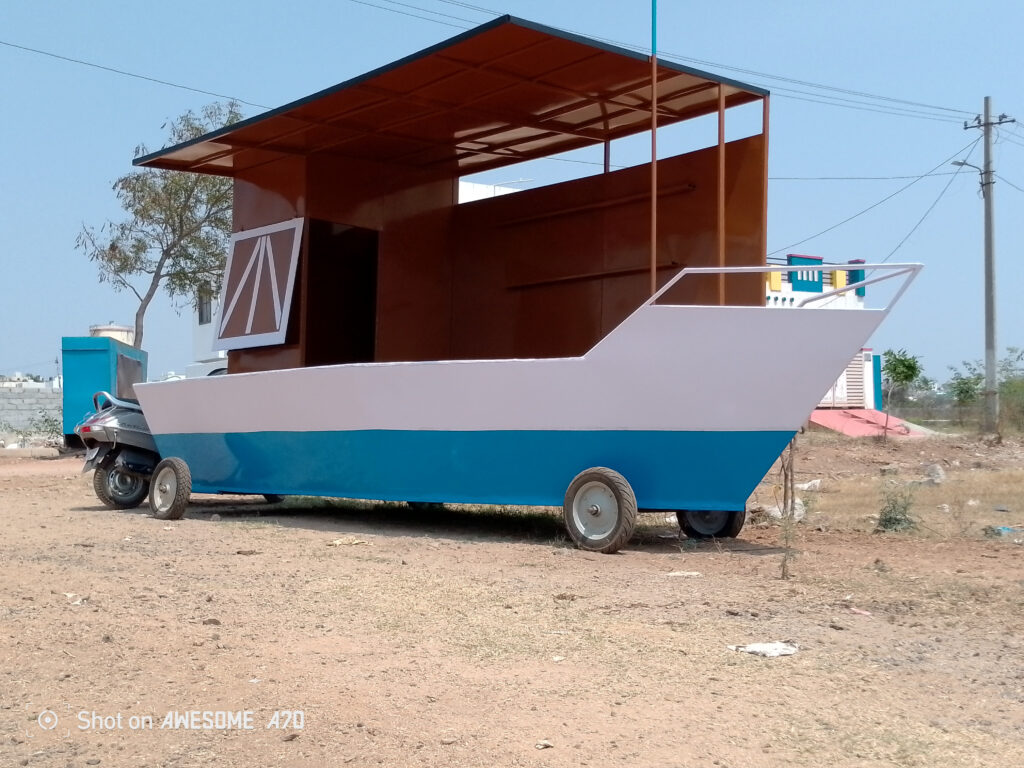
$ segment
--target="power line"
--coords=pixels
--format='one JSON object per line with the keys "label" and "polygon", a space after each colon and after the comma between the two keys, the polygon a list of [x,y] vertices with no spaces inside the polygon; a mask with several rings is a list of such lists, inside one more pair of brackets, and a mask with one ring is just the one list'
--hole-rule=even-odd
{"label": "power line", "polygon": [[[846,98],[824,94],[808,94],[804,91],[778,86],[774,90],[806,95],[803,97],[779,93],[780,97],[807,101],[865,111],[873,111],[891,115],[960,123],[952,114],[975,115],[974,112],[947,107],[821,84],[693,58],[665,51],[658,53],[660,57],[728,70],[817,89],[886,102],[874,105]],[[502,15],[496,10],[453,0],[435,0],[440,2],[496,16]],[[611,39],[592,36],[593,39],[649,54],[651,49],[641,46]],[[406,13],[394,8],[378,5],[362,0],[349,0],[362,4],[452,26],[458,26],[438,20]],[[806,96],[818,96],[839,101],[846,101],[867,106],[853,106],[832,101],[816,101]],[[430,13],[440,13],[418,6],[414,6],[392,0],[383,1]],[[899,106],[901,104],[951,114],[943,115],[930,114]],[[472,24],[471,20],[446,14],[439,14]],[[871,107],[887,107],[891,110],[902,111],[885,111]]]}
{"label": "power line", "polygon": [[[899,107],[894,104],[906,104],[936,110],[971,114],[965,111],[829,86],[799,80],[667,53],[662,53],[666,57],[728,69],[787,82],[805,85],[822,90],[830,90],[884,101],[890,103],[878,105],[837,96],[813,93],[777,86],[776,90],[791,93],[776,93],[778,97],[883,114],[945,122],[958,122],[948,117]],[[221,99],[230,99],[246,105],[264,109],[271,109],[267,105],[178,83],[6,41],[0,40],[1,45],[129,77],[206,95]],[[391,4],[387,6],[365,0],[348,0],[354,3],[459,29],[468,29],[476,24],[472,20],[450,14],[446,14],[396,0],[382,0]],[[396,5],[465,22],[469,27],[430,17],[404,11],[390,5]],[[453,5],[498,16],[497,11],[453,0],[436,0]],[[621,46],[649,53],[649,49],[613,40],[604,40]]]}
{"label": "power line", "polygon": [[502,15],[496,11],[456,0],[438,0],[438,2],[443,2],[454,6],[458,6],[477,11],[494,15]]}
{"label": "power line", "polygon": [[784,82],[866,98],[924,108],[939,111],[974,116],[976,112],[936,105],[877,94],[821,84],[789,77],[781,76],[704,60],[692,58],[666,52],[664,55],[703,66],[710,66],[714,67]]}
{"label": "power line", "polygon": [[232,100],[242,104],[263,109],[270,109],[270,107],[234,97],[184,85],[91,62],[5,41],[0,39],[0,45],[57,59],[129,77],[172,87],[222,99]]}
{"label": "power line", "polygon": [[[953,172],[951,177],[935,199],[917,222],[904,237],[880,263],[885,263],[904,245],[930,214],[934,209],[950,187],[964,166],[957,166],[957,170]],[[969,160],[979,140],[973,143],[964,158],[964,162]]]}
{"label": "power line", "polygon": [[396,0],[382,0],[390,5],[396,5],[411,8],[444,17],[454,19],[475,25],[478,23],[469,19],[429,9],[416,6]]}
{"label": "power line", "polygon": [[[889,107],[889,105],[880,105],[855,99],[816,93],[775,86],[771,89],[773,94],[781,91],[808,96],[831,99],[835,101],[870,107],[877,111],[887,109],[896,114],[906,114],[906,116],[925,116],[929,119],[944,121],[960,124],[961,119],[950,116],[941,116],[919,110],[900,107]],[[846,104],[837,103],[833,106],[846,106]]]}
{"label": "power line", "polygon": [[1000,137],[1000,141],[1004,141],[1008,143],[1016,145],[1020,147],[1024,148],[1024,141],[1019,140],[1014,138],[1007,134],[1005,134]]}
{"label": "power line", "polygon": [[1017,190],[1024,193],[1024,189],[1010,181],[1004,177],[999,174],[994,174],[997,178],[1001,180],[1005,183]]}
{"label": "power line", "polygon": [[[423,20],[430,21],[447,26],[465,30],[469,29],[476,24],[473,21],[459,17],[452,16],[420,7],[402,3],[394,3],[400,5],[427,13],[432,13],[449,17],[468,23],[469,27],[451,23],[438,19],[419,15],[394,8],[377,4],[366,0],[348,0],[351,2],[383,10],[388,11]],[[383,0],[390,3],[393,0]]]}
{"label": "power line", "polygon": [[[922,177],[915,175],[900,175],[898,176],[830,176],[802,177],[796,176],[792,177],[770,176],[769,180],[801,181],[862,180],[894,180],[917,179]],[[940,172],[925,174],[925,176],[943,176],[956,175],[959,171],[945,172]]]}
{"label": "power line", "polygon": [[1019,123],[1010,123],[1007,127],[1010,132],[1022,139],[1024,139],[1024,135],[1019,128]]}
{"label": "power line", "polygon": [[771,252],[767,256],[772,256],[809,241],[829,232],[865,214],[896,196],[936,171],[968,149],[972,149],[981,139],[977,139],[972,142],[938,164],[928,171],[879,201],[851,216],[817,233]]}
{"label": "power line", "polygon": [[[822,93],[811,93],[795,89],[755,82],[749,84],[772,90],[773,95],[783,98],[799,100],[864,111],[871,111],[898,116],[911,117],[959,124],[961,120],[950,115],[931,114],[898,106],[896,103],[875,104]],[[801,84],[824,91],[833,91],[870,98],[886,102],[896,102],[935,110],[969,114],[975,114],[967,111],[845,89],[784,77],[683,56],[679,54],[661,51],[658,56],[665,59],[738,72],[795,84]],[[595,40],[613,44],[647,54],[651,54],[651,49],[646,47],[594,36]],[[822,101],[811,96],[834,101]],[[837,103],[846,101],[852,104]],[[778,93],[786,90],[790,93]],[[799,96],[789,94],[804,94]]]}
{"label": "power line", "polygon": [[[773,90],[773,95],[782,98],[791,99],[856,110],[917,119],[921,119],[958,124],[962,121],[938,116],[925,116],[922,114],[912,114],[908,112],[900,112],[863,106],[856,106],[830,101],[793,95],[785,93],[777,93]],[[825,98],[834,98],[823,94],[821,95]]]}

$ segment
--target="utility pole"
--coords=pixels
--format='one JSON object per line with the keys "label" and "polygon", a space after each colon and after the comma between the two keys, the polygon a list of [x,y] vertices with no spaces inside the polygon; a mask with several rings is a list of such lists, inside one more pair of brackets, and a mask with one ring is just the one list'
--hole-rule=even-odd
{"label": "utility pole", "polygon": [[996,373],[996,308],[994,248],[994,172],[992,168],[992,127],[1016,121],[1001,113],[994,122],[991,116],[991,97],[985,96],[983,118],[979,116],[972,123],[964,122],[964,130],[977,128],[983,131],[984,160],[981,172],[981,186],[984,203],[984,285],[985,307],[985,373],[984,432],[991,434],[998,432],[999,414],[998,387]]}

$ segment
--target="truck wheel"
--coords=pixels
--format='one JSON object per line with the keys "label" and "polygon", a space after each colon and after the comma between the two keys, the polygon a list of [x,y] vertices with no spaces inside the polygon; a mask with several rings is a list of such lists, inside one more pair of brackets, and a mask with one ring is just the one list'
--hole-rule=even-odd
{"label": "truck wheel", "polygon": [[635,528],[638,510],[635,495],[630,485],[621,474],[605,467],[596,467],[585,470],[575,477],[567,490],[563,507],[564,522],[571,538],[581,549],[605,553],[614,553],[628,542]]}
{"label": "truck wheel", "polygon": [[94,491],[98,499],[107,507],[113,509],[129,509],[137,507],[146,497],[149,491],[149,482],[140,476],[124,472],[114,467],[99,467],[94,470],[93,483]]}
{"label": "truck wheel", "polygon": [[284,495],[272,494],[262,494],[267,504],[276,504],[281,503],[284,499]]}
{"label": "truck wheel", "polygon": [[155,469],[150,483],[149,504],[155,518],[163,520],[176,520],[182,517],[188,504],[191,491],[191,476],[188,467],[184,461],[174,456],[162,460]]}
{"label": "truck wheel", "polygon": [[680,510],[676,512],[677,521],[683,532],[691,539],[716,538],[735,538],[741,531],[745,522],[746,512]]}

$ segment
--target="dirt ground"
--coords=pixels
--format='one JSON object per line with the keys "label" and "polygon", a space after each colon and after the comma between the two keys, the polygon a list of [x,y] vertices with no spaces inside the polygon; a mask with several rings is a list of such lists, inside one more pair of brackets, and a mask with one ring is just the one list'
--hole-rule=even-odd
{"label": "dirt ground", "polygon": [[[878,443],[807,434],[797,452],[798,480],[823,478],[821,493],[802,493],[809,515],[797,528],[791,579],[781,580],[782,532],[776,525],[751,523],[736,541],[682,541],[664,515],[648,515],[631,544],[616,556],[589,554],[570,548],[555,517],[543,512],[453,509],[414,513],[402,505],[364,506],[296,499],[274,507],[250,499],[196,496],[185,520],[161,523],[141,509],[116,513],[99,505],[77,459],[0,459],[0,766],[694,766],[1024,766],[1024,545],[983,536],[984,527],[1024,525],[1024,454],[1018,444],[995,446],[950,438]],[[942,485],[915,487],[912,512],[922,527],[910,534],[872,534],[887,483],[920,480],[932,462],[948,473]],[[168,713],[249,711],[251,728],[208,728],[162,727]],[[727,647],[763,641],[792,641],[800,651],[783,658],[760,658]],[[763,500],[774,495],[772,474],[756,493]]]}

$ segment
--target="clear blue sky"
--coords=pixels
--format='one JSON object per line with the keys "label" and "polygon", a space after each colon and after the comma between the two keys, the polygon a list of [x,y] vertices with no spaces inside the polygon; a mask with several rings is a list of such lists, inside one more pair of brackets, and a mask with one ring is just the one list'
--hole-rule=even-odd
{"label": "clear blue sky", "polygon": [[[959,122],[981,110],[983,96],[992,95],[995,110],[1024,120],[1023,4],[1014,0],[865,2],[855,3],[729,1],[692,4],[662,0],[659,10],[659,50],[707,62],[702,68],[772,89],[770,177],[918,176],[937,166],[977,137]],[[156,7],[120,0],[73,3],[43,1],[0,5],[0,40],[274,107],[431,45],[501,12],[633,46],[650,46],[650,0],[477,0],[471,4],[438,0],[322,0],[288,3],[252,0],[244,6],[184,0]],[[130,169],[135,145],[162,146],[165,120],[216,99],[0,45],[0,374],[22,369],[52,376],[61,335],[85,335],[89,324],[132,321],[136,300],[97,282],[96,269],[73,246],[80,226],[120,215],[109,185]],[[877,348],[902,347],[922,356],[928,373],[945,380],[947,365],[982,356],[982,206],[975,172],[929,176],[856,220],[792,249],[837,261],[884,258],[907,235],[952,178],[948,191],[891,260],[922,261],[926,271],[871,343]],[[995,149],[996,211],[1000,347],[1024,345],[1021,255],[1024,233],[1024,189],[1024,125],[1001,129]],[[874,204],[912,180],[775,180],[769,183],[769,251],[786,247]],[[151,375],[182,370],[191,357],[190,312],[162,297],[151,307],[145,328]],[[930,105],[921,107],[831,91],[720,67],[715,64]],[[626,147],[616,161],[640,162],[642,146]],[[860,101],[854,110],[817,102],[838,98]],[[898,107],[925,112],[911,117],[872,112]],[[517,169],[504,169],[491,182],[520,178]],[[544,167],[522,174],[537,184],[544,180]],[[969,160],[981,165],[980,143]],[[247,117],[263,110],[243,105]]]}

